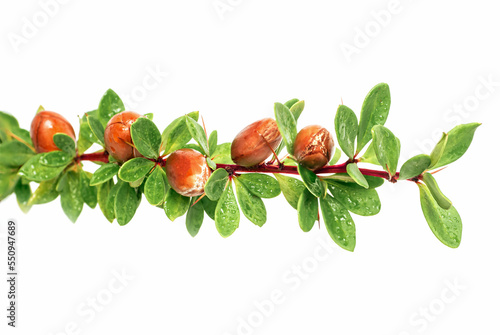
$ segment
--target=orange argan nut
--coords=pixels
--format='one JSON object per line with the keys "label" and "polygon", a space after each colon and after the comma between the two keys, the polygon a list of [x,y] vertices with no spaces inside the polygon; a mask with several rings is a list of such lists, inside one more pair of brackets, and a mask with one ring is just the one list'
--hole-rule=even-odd
{"label": "orange argan nut", "polygon": [[52,137],[57,133],[63,133],[69,135],[74,141],[76,137],[74,130],[70,123],[61,115],[57,113],[48,111],[42,111],[37,113],[32,122],[30,132],[31,138],[37,153],[41,153],[60,150],[55,144]]}
{"label": "orange argan nut", "polygon": [[166,173],[170,186],[178,193],[187,197],[193,197],[203,194],[205,185],[211,174],[211,171],[204,156],[196,150],[190,149],[181,149],[170,154],[166,161]]}
{"label": "orange argan nut", "polygon": [[248,167],[257,165],[263,162],[272,154],[272,150],[276,150],[280,143],[282,138],[275,120],[271,118],[265,118],[249,125],[237,134],[232,143],[231,148],[231,157],[234,162],[239,165]]}
{"label": "orange argan nut", "polygon": [[306,167],[312,170],[316,170],[326,165],[330,160],[333,154],[334,142],[330,132],[326,129],[318,125],[311,125],[304,128],[297,134],[294,146],[294,155],[297,161]]}
{"label": "orange argan nut", "polygon": [[131,137],[130,128],[131,126],[141,115],[137,113],[129,111],[125,111],[115,115],[109,120],[104,133],[105,146],[108,153],[119,162],[124,162],[135,157],[142,157],[138,151],[132,146],[133,142]]}

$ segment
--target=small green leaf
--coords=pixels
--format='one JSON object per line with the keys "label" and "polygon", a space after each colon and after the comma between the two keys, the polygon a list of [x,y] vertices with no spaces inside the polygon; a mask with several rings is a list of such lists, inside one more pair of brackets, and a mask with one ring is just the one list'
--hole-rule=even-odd
{"label": "small green leaf", "polygon": [[321,211],[326,228],[330,236],[334,241],[338,245],[344,249],[350,251],[354,251],[356,240],[355,224],[347,209],[339,202],[329,195],[324,198],[320,199]]}
{"label": "small green leaf", "polygon": [[323,197],[325,193],[325,187],[324,183],[320,180],[314,172],[304,167],[300,164],[298,166],[298,171],[304,183],[307,188],[314,196],[319,197]]}
{"label": "small green leaf", "polygon": [[86,117],[89,127],[92,133],[97,141],[98,144],[104,145],[105,141],[104,140],[104,135],[105,129],[104,127],[98,119],[92,115],[88,114],[87,113]]}
{"label": "small green leaf", "polygon": [[373,87],[366,97],[362,106],[358,130],[357,143],[357,148],[356,153],[359,153],[366,144],[371,140],[372,136],[371,129],[376,125],[384,125],[387,119],[391,102],[389,86],[383,82]]}
{"label": "small green leaf", "polygon": [[88,172],[81,172],[80,175],[80,186],[82,198],[85,203],[91,208],[93,209],[96,207],[97,203],[97,188],[94,186],[90,186],[90,179],[92,176],[92,174]]}
{"label": "small green leaf", "polygon": [[110,223],[114,220],[115,216],[114,215],[114,201],[113,204],[113,211],[109,205],[108,207],[109,198],[111,190],[114,185],[113,179],[99,184],[97,187],[97,198],[99,206],[102,212],[106,218]]}
{"label": "small green leaf", "polygon": [[305,188],[299,198],[297,206],[298,215],[298,219],[300,227],[304,232],[309,232],[313,227],[315,222],[318,218],[318,199],[313,195]]}
{"label": "small green leaf", "polygon": [[[189,207],[186,217],[186,227],[189,233],[194,238],[198,233],[202,225],[204,217],[204,209],[201,201],[199,201],[193,205]],[[193,198],[193,204],[197,199],[198,198]]]}
{"label": "small green leaf", "polygon": [[114,115],[119,113],[125,110],[124,104],[117,94],[113,90],[109,89],[103,96],[99,104],[98,111],[98,116],[100,121],[103,126],[106,126],[108,122]]}
{"label": "small green leaf", "polygon": [[112,163],[108,163],[101,166],[95,171],[90,181],[90,186],[95,186],[103,183],[114,177],[118,172],[120,170],[120,166],[116,164]]}
{"label": "small green leaf", "polygon": [[356,137],[358,133],[358,121],[356,116],[354,112],[348,107],[344,105],[340,105],[338,108],[335,119],[335,129],[339,145],[347,156],[351,159],[353,159],[355,151],[355,143]]}
{"label": "small green leaf", "polygon": [[153,113],[147,113],[143,115],[145,116],[143,117],[145,117],[150,120],[153,121],[153,115],[154,117]]}
{"label": "small green leaf", "polygon": [[427,169],[428,169],[431,164],[431,159],[429,155],[421,154],[408,159],[403,165],[400,170],[399,178],[397,179],[402,180],[411,179],[418,176],[423,173]]}
{"label": "small green leaf", "polygon": [[306,187],[302,181],[298,179],[291,177],[286,176],[279,174],[273,174],[279,183],[281,191],[282,191],[285,198],[290,205],[295,209],[297,209],[298,202],[301,194]]}
{"label": "small green leaf", "polygon": [[[186,125],[185,116],[181,116],[168,125],[165,129],[162,134],[162,150],[164,150],[164,154],[168,154],[183,147],[192,137]],[[198,120],[199,112],[195,111],[186,115],[196,121]]]}
{"label": "small green leaf", "polygon": [[136,189],[131,187],[128,183],[121,183],[118,189],[115,197],[114,202],[115,213],[118,224],[122,226],[128,224],[132,219],[135,214],[137,209],[140,205],[141,195]]}
{"label": "small green leaf", "polygon": [[79,135],[77,143],[77,149],[79,153],[83,153],[91,147],[93,143],[99,143],[96,137],[90,128],[87,117],[87,115],[90,115],[97,119],[97,110],[93,110],[95,111],[88,112],[81,118],[79,119],[80,127]]}
{"label": "small green leaf", "polygon": [[[361,189],[365,189],[365,188],[356,183],[348,174],[338,173],[330,176],[323,176],[320,178],[328,183],[334,185],[339,184],[344,185],[350,188]],[[367,182],[370,189],[374,189],[384,184],[385,179],[378,177],[368,176],[364,176]]]}
{"label": "small green leaf", "polygon": [[131,137],[135,147],[141,154],[147,158],[156,159],[159,157],[160,148],[162,139],[159,131],[155,124],[150,120],[146,118],[140,117],[131,125],[130,129]]}
{"label": "small green leaf", "polygon": [[209,217],[213,220],[215,220],[215,211],[218,203],[219,202],[210,200],[208,197],[204,197],[199,201],[203,204],[203,208]]}
{"label": "small green leaf", "polygon": [[172,221],[179,217],[183,216],[187,211],[189,207],[190,201],[190,197],[185,197],[179,194],[172,188],[168,190],[166,198],[164,205],[164,210],[168,218]]}
{"label": "small green leaf", "polygon": [[65,166],[50,167],[42,164],[42,160],[45,154],[44,153],[38,154],[29,159],[21,168],[19,172],[29,180],[39,182],[47,180],[53,179],[59,175],[65,168]]}
{"label": "small green leaf", "polygon": [[0,165],[11,167],[17,167],[21,166],[36,154],[27,146],[25,144],[18,141],[11,141],[0,144],[0,158],[1,156]]}
{"label": "small green leaf", "polygon": [[243,174],[237,177],[238,181],[245,185],[249,192],[260,198],[273,198],[277,196],[281,193],[280,184],[275,179],[268,175],[259,173],[246,173],[248,174]]}
{"label": "small green leaf", "polygon": [[29,201],[31,205],[43,204],[48,203],[54,200],[59,196],[59,192],[57,192],[56,187],[57,184],[55,180],[49,180],[41,182],[31,197]]}
{"label": "small green leaf", "polygon": [[443,154],[437,164],[432,167],[435,169],[447,165],[457,160],[462,156],[463,156],[469,147],[473,139],[475,131],[482,124],[478,123],[469,123],[456,126],[448,133],[448,140]]}
{"label": "small green leaf", "polygon": [[235,230],[239,227],[240,213],[237,203],[236,198],[233,191],[231,183],[228,183],[228,185],[224,191],[220,199],[217,204],[215,212],[215,221],[216,227],[220,235],[225,238],[233,234]]}
{"label": "small green leaf", "polygon": [[[108,217],[108,219],[111,223],[116,217],[115,204],[116,197],[119,189],[124,182],[118,178],[118,182],[112,186],[109,192],[106,206],[106,210],[112,219],[110,221]],[[111,180],[107,182],[111,182],[114,180]]]}
{"label": "small green leaf", "polygon": [[212,157],[214,154],[217,148],[217,131],[215,130],[210,134],[208,142],[210,153],[209,157]]}
{"label": "small green leaf", "polygon": [[456,209],[452,207],[447,210],[440,207],[433,198],[427,186],[423,184],[419,184],[421,207],[428,224],[434,234],[442,243],[451,248],[456,248],[460,245],[462,233],[462,224],[461,219]]}
{"label": "small green leaf", "polygon": [[242,211],[246,218],[257,226],[262,227],[265,223],[267,219],[267,214],[265,206],[261,198],[258,197],[253,194],[237,179],[235,179],[236,195],[237,193],[238,202]]}
{"label": "small green leaf", "polygon": [[166,174],[164,170],[160,166],[156,166],[151,174],[147,177],[146,182],[144,188],[144,193],[148,202],[153,205],[157,205],[161,203],[165,197],[167,191],[166,180]]}
{"label": "small green leaf", "polygon": [[284,105],[280,103],[275,103],[274,108],[275,116],[278,127],[281,134],[284,142],[287,148],[288,153],[293,155],[295,138],[297,134],[296,120],[288,108]]}
{"label": "small green leaf", "polygon": [[359,162],[366,163],[368,163],[376,165],[381,165],[377,158],[376,153],[374,147],[373,141],[372,141],[363,155],[359,160]]}
{"label": "small green leaf", "polygon": [[29,184],[30,183],[23,183],[22,179],[19,179],[16,185],[14,190],[16,195],[17,202],[20,208],[24,213],[28,213],[32,205],[29,201],[32,195],[31,188]]}
{"label": "small green leaf", "polygon": [[223,193],[226,187],[229,176],[228,172],[224,169],[220,168],[213,172],[207,181],[205,185],[204,190],[207,196],[210,200],[214,201],[218,200]]}
{"label": "small green leaf", "polygon": [[211,157],[213,162],[217,164],[234,164],[234,163],[231,158],[231,143],[223,143],[219,145],[218,145],[214,153]]}
{"label": "small green leaf", "polygon": [[72,161],[74,156],[71,154],[67,152],[63,151],[52,151],[46,153],[42,155],[40,159],[40,163],[48,167],[57,167],[66,166]]}
{"label": "small green leaf", "polygon": [[358,165],[354,163],[351,163],[347,165],[346,170],[349,176],[359,185],[367,189],[369,188],[369,185],[365,177],[361,172],[359,169]]}
{"label": "small green leaf", "polygon": [[192,137],[198,144],[203,150],[205,155],[210,156],[210,152],[208,147],[207,138],[206,134],[202,126],[190,117],[185,115],[185,119],[187,127]]}
{"label": "small green leaf", "polygon": [[431,162],[429,168],[431,168],[438,163],[438,162],[441,158],[444,152],[448,139],[448,134],[444,133],[443,133],[442,137],[438,143],[436,145],[430,155]]}
{"label": "small green leaf", "polygon": [[335,148],[335,151],[333,156],[329,163],[329,165],[335,165],[339,160],[341,156],[341,150],[340,150],[337,148]]}
{"label": "small green leaf", "polygon": [[298,101],[294,103],[291,107],[289,106],[287,106],[294,117],[296,121],[297,121],[303,111],[305,106],[305,102],[302,100],[303,101]]}
{"label": "small green leaf", "polygon": [[211,170],[215,170],[217,169],[217,165],[216,164],[213,160],[208,157],[206,157],[206,160],[207,164]]}
{"label": "small green leaf", "polygon": [[451,207],[452,207],[452,202],[443,194],[438,185],[434,177],[429,173],[427,172],[423,174],[423,181],[427,186],[430,191],[431,194],[434,198],[437,204],[444,209],[447,210]]}
{"label": "small green leaf", "polygon": [[377,125],[372,128],[373,139],[374,149],[381,166],[392,176],[396,175],[397,168],[400,152],[400,146],[399,141],[390,130],[383,126]]}
{"label": "small green leaf", "polygon": [[152,169],[155,165],[155,163],[147,159],[141,157],[137,157],[127,161],[120,168],[118,174],[121,180],[128,182],[134,182],[146,176]]}
{"label": "small green leaf", "polygon": [[74,156],[76,155],[75,141],[68,135],[64,133],[55,133],[53,137],[54,144],[60,149],[64,152],[68,153]]}
{"label": "small green leaf", "polygon": [[79,173],[72,171],[67,171],[66,174],[66,182],[64,187],[61,193],[61,206],[64,212],[69,219],[74,223],[75,223],[79,216],[83,208],[84,201],[83,200],[80,188],[80,180]]}
{"label": "small green leaf", "polygon": [[294,98],[294,99],[289,100],[283,104],[288,108],[291,108],[295,103],[299,102],[299,99]]}
{"label": "small green leaf", "polygon": [[330,191],[334,198],[343,204],[346,209],[355,214],[366,216],[372,216],[378,214],[381,208],[381,203],[377,192],[375,189],[353,188],[346,184],[337,183],[330,186]]}

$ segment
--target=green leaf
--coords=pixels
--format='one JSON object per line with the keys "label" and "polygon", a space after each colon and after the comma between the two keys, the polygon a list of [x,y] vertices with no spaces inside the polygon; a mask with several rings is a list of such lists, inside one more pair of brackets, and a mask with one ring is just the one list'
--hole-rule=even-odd
{"label": "green leaf", "polygon": [[91,130],[88,122],[87,115],[91,115],[92,116],[97,117],[97,110],[94,110],[85,114],[79,121],[80,125],[80,129],[77,144],[77,149],[79,153],[83,153],[91,147],[93,143],[98,143],[97,138]]}
{"label": "green leaf", "polygon": [[227,184],[229,176],[228,172],[224,169],[220,168],[213,172],[205,184],[204,191],[209,199],[214,201],[218,200],[223,193]]}
{"label": "green leaf", "polygon": [[284,103],[284,104],[287,108],[291,108],[295,103],[299,102],[299,99],[293,98],[295,99],[292,99]]}
{"label": "green leaf", "polygon": [[259,173],[246,173],[248,174],[243,174],[237,177],[238,181],[245,185],[249,192],[260,198],[273,198],[277,196],[281,193],[280,184],[275,179],[268,175]]}
{"label": "green leaf", "polygon": [[430,155],[431,162],[429,168],[431,168],[438,163],[438,162],[441,158],[444,152],[448,139],[448,134],[444,133],[443,133],[442,137],[433,150]]}
{"label": "green leaf", "polygon": [[378,160],[383,168],[392,176],[396,175],[397,168],[400,152],[400,146],[399,141],[390,130],[383,126],[374,126],[372,129],[374,148]]}
{"label": "green leaf", "polygon": [[[321,178],[329,184],[335,185],[340,184],[351,188],[362,189],[366,189],[363,187],[356,183],[348,174],[342,173],[338,173],[330,176],[322,176]],[[384,184],[385,179],[378,177],[368,176],[364,176],[367,182],[370,189],[374,189]]]}
{"label": "green leaf", "polygon": [[428,169],[431,164],[431,159],[429,155],[421,154],[408,159],[403,165],[400,170],[399,178],[397,179],[402,180],[411,179],[418,176],[423,173],[427,169]]}
{"label": "green leaf", "polygon": [[112,187],[115,185],[112,179],[105,182],[101,183],[97,186],[97,198],[99,206],[102,212],[108,221],[112,223],[115,217],[114,214],[114,199],[112,209],[109,205],[109,199]]}
{"label": "green leaf", "polygon": [[17,174],[13,173],[9,173],[5,174],[4,173],[0,174],[0,201],[4,199],[14,192],[15,187],[17,183],[20,178]]}
{"label": "green leaf", "polygon": [[210,152],[208,146],[207,137],[205,132],[202,126],[191,118],[192,117],[186,116],[185,115],[185,119],[187,127],[192,137],[198,144],[203,150],[205,155],[210,156]]}
{"label": "green leaf", "polygon": [[358,133],[358,121],[356,116],[354,112],[348,107],[344,105],[339,105],[335,118],[335,129],[339,145],[347,156],[352,160],[354,156],[355,147],[355,143],[356,137]]}
{"label": "green leaf", "polygon": [[434,198],[437,204],[444,209],[447,210],[452,207],[452,203],[441,191],[436,181],[432,175],[433,174],[431,174],[427,172],[423,174],[423,181],[427,186],[431,194]]}
{"label": "green leaf", "polygon": [[153,121],[153,115],[154,117],[153,113],[147,113],[143,115],[145,116],[143,117],[145,117],[150,120]]}
{"label": "green leaf", "polygon": [[333,156],[329,163],[329,165],[335,165],[339,160],[341,156],[341,150],[340,150],[337,148],[335,148],[335,151]]}
{"label": "green leaf", "polygon": [[147,177],[146,182],[144,188],[144,193],[148,202],[153,205],[157,205],[161,203],[165,197],[167,192],[166,179],[166,174],[164,170],[160,166],[156,166],[151,174]]}
{"label": "green leaf", "polygon": [[381,83],[372,88],[366,97],[362,106],[358,130],[357,143],[357,148],[356,153],[359,153],[366,144],[371,140],[372,136],[371,129],[376,125],[384,125],[387,119],[391,102],[389,87],[386,83]]}
{"label": "green leaf", "polygon": [[305,102],[302,100],[303,101],[298,101],[294,103],[291,107],[286,105],[290,110],[296,121],[297,121],[303,111],[305,106]]}
{"label": "green leaf", "polygon": [[278,127],[289,154],[293,155],[295,138],[297,134],[296,120],[288,108],[284,105],[280,103],[275,103],[274,108],[275,116]]}
{"label": "green leaf", "polygon": [[304,232],[309,232],[313,227],[316,220],[318,220],[318,199],[313,195],[305,188],[299,198],[297,206],[298,215],[298,219],[300,227]]}
{"label": "green leaf", "polygon": [[29,184],[30,183],[23,183],[22,179],[18,179],[14,192],[15,191],[17,202],[19,206],[24,213],[28,213],[32,205],[29,201],[32,195],[31,188]]}
{"label": "green leaf", "polygon": [[456,126],[448,133],[448,140],[443,154],[437,164],[432,167],[435,169],[447,165],[457,160],[462,156],[463,156],[469,147],[473,139],[475,131],[482,124],[478,123],[469,123]]}
{"label": "green leaf", "polygon": [[95,186],[103,183],[114,177],[118,172],[120,170],[120,166],[116,164],[112,163],[108,163],[101,166],[95,171],[90,181],[90,186]]}
{"label": "green leaf", "polygon": [[367,189],[369,188],[369,185],[365,177],[361,172],[359,169],[358,165],[354,163],[351,163],[347,165],[346,170],[349,176],[359,185]]}
{"label": "green leaf", "polygon": [[306,187],[302,181],[292,177],[288,177],[280,174],[273,174],[279,183],[281,191],[282,191],[285,198],[290,205],[295,209],[297,209],[298,203],[299,198],[303,191]]}
{"label": "green leaf", "polygon": [[83,200],[80,188],[80,180],[79,173],[72,171],[68,171],[66,174],[66,182],[62,190],[61,195],[61,206],[64,212],[69,219],[74,223],[75,223],[79,216],[83,208]]}
{"label": "green leaf", "polygon": [[42,160],[45,154],[44,153],[38,154],[29,159],[21,168],[19,172],[29,180],[39,182],[47,180],[53,179],[59,175],[65,168],[65,166],[50,167],[43,164]]}
{"label": "green leaf", "polygon": [[57,182],[54,180],[42,181],[32,195],[29,201],[30,205],[44,204],[50,202],[54,200],[59,196],[59,192],[56,189]]}
{"label": "green leaf", "polygon": [[356,240],[355,224],[347,209],[338,201],[328,194],[325,198],[320,199],[321,211],[326,228],[330,236],[334,241],[338,245],[344,249],[350,251],[354,251]]}
{"label": "green leaf", "polygon": [[117,191],[114,201],[114,205],[116,218],[119,225],[123,226],[130,222],[135,214],[137,209],[140,205],[141,195],[136,189],[131,187],[128,183],[121,183]]}
{"label": "green leaf", "polygon": [[92,176],[92,174],[88,172],[81,172],[80,175],[80,186],[82,198],[85,204],[86,203],[90,208],[94,209],[96,207],[97,203],[97,188],[94,186],[90,186],[90,179]]}
{"label": "green leaf", "polygon": [[208,157],[206,157],[206,160],[207,164],[211,170],[215,170],[217,169],[217,165],[216,164],[213,160]]}
{"label": "green leaf", "polygon": [[125,183],[119,179],[118,178],[118,182],[112,186],[109,192],[106,206],[106,210],[112,219],[111,220],[107,219],[111,222],[116,218],[115,203],[116,198],[119,188],[120,190],[121,185]]}
{"label": "green leaf", "polygon": [[219,202],[210,200],[208,197],[203,197],[200,201],[203,205],[203,207],[208,216],[213,220],[215,220],[215,211],[218,203]]}
{"label": "green leaf", "polygon": [[242,211],[246,218],[257,226],[262,227],[265,223],[267,219],[267,214],[265,206],[261,198],[258,197],[251,193],[244,184],[239,181],[239,179],[235,179],[236,195],[237,193],[238,202]]}
{"label": "green leaf", "polygon": [[125,110],[124,104],[117,94],[113,90],[109,89],[103,96],[99,104],[98,111],[98,116],[103,126],[106,126],[108,122],[114,115],[119,113]]}
{"label": "green leaf", "polygon": [[209,157],[212,157],[214,154],[217,148],[217,131],[215,130],[210,134],[208,142],[210,153]]}
{"label": "green leaf", "polygon": [[87,113],[86,117],[89,127],[95,139],[98,144],[104,145],[105,141],[104,140],[104,135],[105,129],[104,127],[98,119],[92,115],[88,114]]}
{"label": "green leaf", "polygon": [[[197,203],[189,207],[186,217],[186,227],[189,233],[194,238],[198,233],[200,229],[203,222],[204,216],[204,211],[203,206],[201,201],[198,201]],[[193,204],[194,202],[196,198],[193,198]]]}
{"label": "green leaf", "polygon": [[155,163],[147,159],[141,157],[137,157],[127,161],[120,168],[118,174],[121,180],[128,182],[134,182],[146,176],[152,169],[155,165]]}
{"label": "green leaf", "polygon": [[353,213],[364,216],[372,216],[378,214],[381,208],[381,203],[377,191],[373,189],[353,188],[343,184],[337,183],[330,186],[330,191],[334,198],[343,204],[346,209]]}
{"label": "green leaf", "polygon": [[377,158],[375,150],[373,141],[372,141],[363,155],[359,160],[359,162],[368,163],[376,165],[381,165]]}
{"label": "green leaf", "polygon": [[131,137],[135,147],[141,154],[147,158],[156,159],[159,157],[160,148],[162,139],[159,131],[155,124],[150,120],[146,118],[139,118],[130,126]]}
{"label": "green leaf", "polygon": [[212,157],[212,161],[217,164],[234,164],[234,163],[231,158],[231,143],[223,143],[219,145],[218,145],[215,151],[211,157]]}
{"label": "green leaf", "polygon": [[13,167],[17,167],[21,166],[34,156],[34,152],[27,146],[25,144],[18,141],[11,141],[0,144],[0,155],[1,159],[0,164],[6,166]]}
{"label": "green leaf", "polygon": [[325,186],[321,179],[317,177],[315,173],[299,164],[298,167],[298,171],[304,183],[307,188],[314,196],[319,197],[323,197],[325,192]]}
{"label": "green leaf", "polygon": [[48,167],[57,167],[66,166],[72,161],[74,156],[71,154],[67,152],[63,151],[52,151],[46,153],[42,155],[40,159],[40,163]]}
{"label": "green leaf", "polygon": [[442,243],[451,248],[456,248],[460,245],[462,233],[462,224],[461,219],[456,209],[453,207],[447,210],[440,207],[433,198],[427,186],[423,184],[419,184],[421,207],[428,224],[434,234]]}
{"label": "green leaf", "polygon": [[[185,116],[181,116],[168,125],[165,129],[162,134],[162,150],[164,150],[164,154],[168,154],[183,147],[192,137],[186,125]],[[196,121],[198,120],[199,113],[198,111],[187,114],[189,117]]]}
{"label": "green leaf", "polygon": [[215,221],[216,227],[220,235],[225,238],[233,234],[235,230],[239,227],[240,213],[232,187],[231,183],[228,183],[228,186],[226,188],[217,204],[215,212]]}
{"label": "green leaf", "polygon": [[184,197],[176,192],[172,188],[168,190],[165,203],[164,204],[164,210],[168,218],[172,221],[179,217],[183,216],[187,211],[189,207],[190,201],[190,197]]}

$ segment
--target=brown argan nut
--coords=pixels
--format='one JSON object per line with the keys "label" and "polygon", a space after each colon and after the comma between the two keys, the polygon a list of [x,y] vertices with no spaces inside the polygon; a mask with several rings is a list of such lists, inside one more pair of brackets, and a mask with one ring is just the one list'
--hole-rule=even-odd
{"label": "brown argan nut", "polygon": [[37,113],[32,122],[30,132],[31,138],[37,153],[41,153],[60,150],[55,144],[52,137],[57,133],[63,133],[69,136],[74,140],[76,138],[74,130],[70,123],[61,115],[57,113],[48,111],[42,111]]}
{"label": "brown argan nut", "polygon": [[231,145],[231,157],[234,163],[243,166],[248,167],[257,165],[265,161],[277,148],[281,142],[282,138],[275,120],[271,118],[265,118],[249,125],[237,134]]}
{"label": "brown argan nut", "polygon": [[334,144],[333,138],[328,130],[318,125],[311,125],[304,128],[297,134],[294,145],[294,154],[296,161],[311,170],[316,170],[326,165],[332,157]]}
{"label": "brown argan nut", "polygon": [[211,174],[211,171],[204,156],[196,150],[190,149],[180,149],[170,154],[166,161],[166,172],[169,184],[178,194],[188,197],[193,197],[203,194],[205,185]]}
{"label": "brown argan nut", "polygon": [[115,115],[109,120],[104,133],[104,138],[106,151],[119,162],[124,162],[135,157],[143,157],[135,148],[131,137],[130,128],[131,126],[141,115],[137,113],[129,111],[125,111]]}

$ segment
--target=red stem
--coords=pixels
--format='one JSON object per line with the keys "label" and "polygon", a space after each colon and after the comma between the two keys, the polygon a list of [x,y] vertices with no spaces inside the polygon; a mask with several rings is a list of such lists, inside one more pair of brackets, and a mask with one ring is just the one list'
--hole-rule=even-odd
{"label": "red stem", "polygon": [[105,151],[101,152],[98,152],[86,154],[83,154],[78,157],[77,158],[78,161],[97,161],[107,163],[109,162],[109,154]]}

